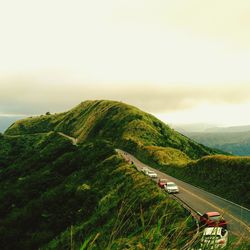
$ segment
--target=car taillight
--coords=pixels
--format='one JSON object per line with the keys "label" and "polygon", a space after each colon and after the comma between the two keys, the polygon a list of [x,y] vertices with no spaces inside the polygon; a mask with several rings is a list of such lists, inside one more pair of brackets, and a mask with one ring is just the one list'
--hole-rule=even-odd
{"label": "car taillight", "polygon": [[221,240],[217,243],[222,244],[226,243],[225,242],[225,240]]}

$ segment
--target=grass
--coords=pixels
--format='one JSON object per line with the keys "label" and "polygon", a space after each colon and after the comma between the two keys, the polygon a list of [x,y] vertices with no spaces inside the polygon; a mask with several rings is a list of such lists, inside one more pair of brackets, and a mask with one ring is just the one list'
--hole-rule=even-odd
{"label": "grass", "polygon": [[[133,248],[138,246],[144,249],[167,246],[171,243],[180,246],[184,245],[184,241],[172,241],[179,235],[188,238],[192,234],[193,226],[192,222],[187,221],[187,213],[179,204],[166,194],[161,192],[155,184],[142,175],[132,166],[123,161],[115,152],[112,145],[106,141],[95,140],[84,143],[76,147],[71,144],[69,140],[55,133],[35,135],[30,144],[26,144],[25,155],[21,146],[23,142],[23,136],[17,136],[16,140],[21,158],[14,159],[16,152],[8,150],[10,159],[8,164],[1,168],[0,186],[1,190],[0,199],[0,249],[7,249],[118,249]],[[4,136],[4,141],[13,140],[13,136]],[[183,225],[181,231],[179,225]]]}
{"label": "grass", "polygon": [[[159,243],[168,245],[171,237],[178,234],[186,235],[192,232],[193,223],[188,224],[186,220],[187,214],[184,209],[167,195],[159,190],[155,184],[139,173],[134,168],[126,164],[122,163],[119,167],[112,172],[113,179],[107,179],[107,186],[112,187],[109,192],[104,195],[99,201],[97,209],[91,218],[85,223],[74,227],[74,241],[75,249],[79,249],[82,247],[85,249],[133,249],[140,245],[144,249],[154,249]],[[69,229],[51,242],[43,249],[62,249],[69,241],[67,235],[71,234]],[[106,166],[111,161],[119,159],[116,155],[102,163]],[[180,233],[178,225],[183,224],[184,229]],[[176,227],[176,230],[171,229]],[[183,244],[181,241],[179,245]]]}
{"label": "grass", "polygon": [[149,146],[145,146],[144,148],[143,146],[143,150],[148,157],[159,164],[163,165],[172,164],[181,166],[185,165],[189,162],[191,162],[191,160],[186,154],[179,150],[174,148],[168,147]]}

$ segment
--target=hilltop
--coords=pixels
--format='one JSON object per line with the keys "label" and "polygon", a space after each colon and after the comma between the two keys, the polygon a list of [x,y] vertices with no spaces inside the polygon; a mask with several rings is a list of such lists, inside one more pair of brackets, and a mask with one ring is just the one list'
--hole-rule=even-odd
{"label": "hilltop", "polygon": [[21,120],[13,124],[5,133],[5,135],[13,135],[42,133],[46,133],[52,131],[57,131],[62,132],[73,137],[78,138],[78,142],[82,143],[87,140],[100,139],[104,139],[112,142],[114,146],[123,148],[131,152],[135,152],[143,154],[146,148],[152,154],[156,151],[162,150],[167,154],[167,148],[171,149],[171,155],[175,154],[179,157],[171,157],[179,160],[182,162],[191,159],[197,159],[203,156],[218,153],[219,151],[213,150],[198,143],[177,132],[153,116],[134,107],[120,102],[108,101],[86,101],[80,104],[76,107],[64,113],[51,115],[45,115]]}

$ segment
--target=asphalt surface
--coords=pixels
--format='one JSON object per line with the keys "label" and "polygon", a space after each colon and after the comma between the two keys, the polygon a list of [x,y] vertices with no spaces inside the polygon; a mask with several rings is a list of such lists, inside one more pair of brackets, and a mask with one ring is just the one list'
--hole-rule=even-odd
{"label": "asphalt surface", "polygon": [[250,239],[250,210],[217,196],[213,194],[184,182],[166,174],[159,171],[149,166],[144,164],[137,159],[132,155],[126,152],[121,150],[116,150],[128,161],[132,161],[139,171],[142,167],[146,167],[156,172],[159,178],[163,178],[174,182],[178,185],[180,192],[174,195],[180,200],[185,203],[195,211],[197,215],[202,214],[209,211],[216,211],[220,212],[229,224],[228,228],[230,232],[236,235],[246,238]]}

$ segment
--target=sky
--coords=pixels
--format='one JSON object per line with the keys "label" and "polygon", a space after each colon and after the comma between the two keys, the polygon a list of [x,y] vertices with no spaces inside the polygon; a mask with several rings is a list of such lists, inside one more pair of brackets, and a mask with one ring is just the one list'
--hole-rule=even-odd
{"label": "sky", "polygon": [[104,0],[0,0],[0,116],[34,115],[48,112],[59,112],[67,110],[84,100],[105,99],[122,101],[136,106],[155,115],[168,124],[207,123],[228,126],[250,124],[250,6],[250,0]]}

